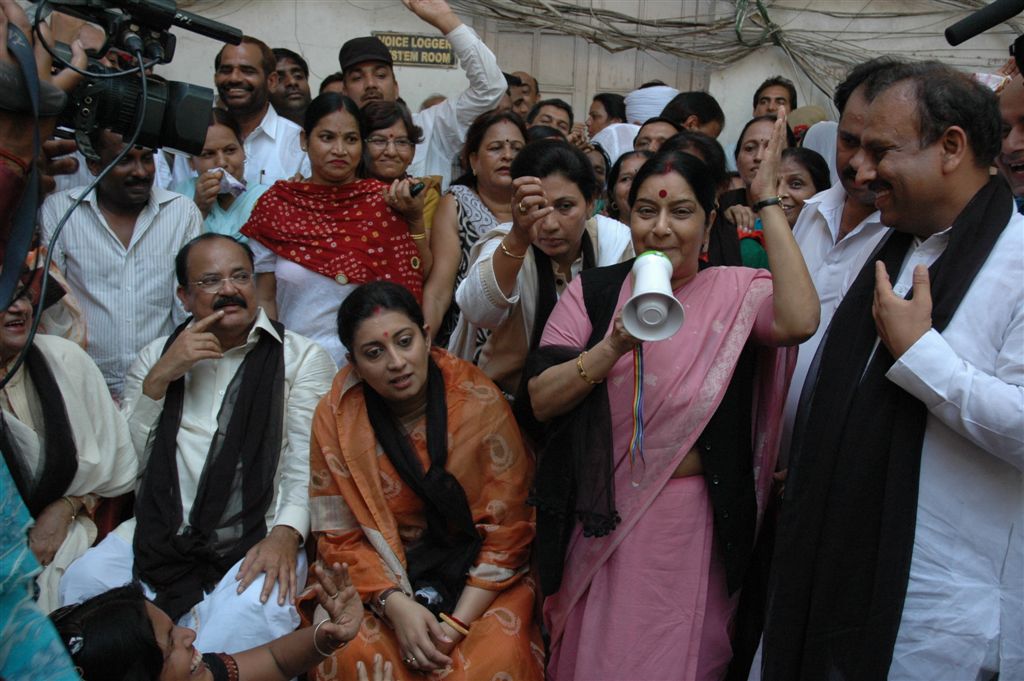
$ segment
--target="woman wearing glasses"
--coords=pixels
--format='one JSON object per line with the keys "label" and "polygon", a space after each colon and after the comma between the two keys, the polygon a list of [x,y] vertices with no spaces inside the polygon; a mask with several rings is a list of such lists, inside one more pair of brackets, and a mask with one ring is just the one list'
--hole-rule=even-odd
{"label": "woman wearing glasses", "polygon": [[[407,171],[414,157],[416,147],[422,140],[422,130],[413,123],[411,113],[403,103],[378,100],[373,100],[360,109],[366,135],[364,142],[364,155],[367,175],[394,186],[399,181],[409,177]],[[423,182],[425,186],[422,192],[424,196],[422,214],[424,228],[429,240],[433,217],[441,197],[440,190],[442,177],[438,176],[415,178],[414,183]],[[424,256],[424,276],[430,272],[429,248]],[[427,247],[427,240],[421,243]]]}
{"label": "woman wearing glasses", "polygon": [[301,141],[310,158],[311,177],[301,182],[278,181],[261,197],[241,233],[250,238],[256,256],[257,296],[260,304],[286,327],[318,342],[340,366],[345,364],[345,354],[336,333],[335,318],[339,305],[359,284],[377,280],[389,280],[407,287],[419,300],[422,296],[424,257],[428,250],[422,219],[423,194],[411,197],[412,178],[401,179],[389,185],[364,173],[364,139],[369,137],[361,114],[353,101],[336,93],[326,93],[313,100],[307,110]]}

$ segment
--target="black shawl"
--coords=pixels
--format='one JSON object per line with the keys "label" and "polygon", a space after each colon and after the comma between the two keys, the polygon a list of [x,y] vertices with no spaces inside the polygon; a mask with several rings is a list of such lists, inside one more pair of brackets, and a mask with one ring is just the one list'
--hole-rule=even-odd
{"label": "black shawl", "polygon": [[[560,589],[565,554],[573,528],[578,519],[586,536],[604,536],[613,530],[620,519],[615,509],[611,422],[610,409],[606,383],[598,384],[575,409],[544,424],[538,423],[533,416],[527,385],[529,380],[551,367],[568,361],[579,355],[581,349],[561,346],[536,347],[528,358],[521,386],[515,402],[517,419],[530,438],[539,444],[537,470],[534,485],[528,503],[537,508],[537,532],[535,544],[542,593],[549,596]],[[619,291],[633,264],[631,260],[611,266],[584,270],[581,274],[585,304],[593,329],[585,348],[591,348],[603,338],[612,320]]]}
{"label": "black shawl", "polygon": [[436,614],[453,611],[465,584],[467,573],[479,555],[482,539],[476,527],[465,492],[458,480],[445,469],[448,455],[447,424],[447,408],[444,378],[433,358],[428,358],[428,377],[426,413],[427,433],[427,446],[431,467],[425,472],[412,444],[383,398],[364,381],[363,388],[368,417],[377,440],[402,479],[424,503],[427,527],[421,539],[405,552],[410,582],[419,602]]}
{"label": "black shawl", "polygon": [[43,444],[36,475],[32,476],[27,465],[19,454],[9,436],[5,415],[0,411],[0,448],[19,492],[34,519],[50,504],[64,495],[76,475],[78,468],[77,452],[62,394],[43,354],[34,344],[27,349],[25,367],[39,399],[43,418],[42,430],[39,434]]}
{"label": "black shawl", "polygon": [[[271,321],[282,341],[263,331],[255,347],[249,351],[229,385],[218,416],[219,431],[212,440],[186,527],[179,533],[183,520],[177,464],[177,436],[184,404],[185,378],[180,378],[169,386],[135,507],[137,522],[134,540],[135,574],[158,593],[154,602],[176,620],[196,604],[247,551],[267,535],[265,515],[274,495],[274,482],[282,441],[284,401],[284,326]],[[168,338],[164,353],[190,322],[190,318]]]}
{"label": "black shawl", "polygon": [[[795,433],[772,570],[764,639],[764,676],[765,680],[830,679],[886,679],[907,589],[914,540],[922,443],[927,415],[924,404],[884,377],[895,360],[879,341],[871,310],[875,287],[874,260],[883,260],[891,281],[895,281],[913,239],[909,234],[893,232],[862,270],[834,316],[820,356],[820,371],[807,407],[806,429]],[[933,329],[943,331],[1005,227],[1013,209],[1013,198],[1003,179],[995,177],[982,188],[954,221],[946,249],[930,269]]]}

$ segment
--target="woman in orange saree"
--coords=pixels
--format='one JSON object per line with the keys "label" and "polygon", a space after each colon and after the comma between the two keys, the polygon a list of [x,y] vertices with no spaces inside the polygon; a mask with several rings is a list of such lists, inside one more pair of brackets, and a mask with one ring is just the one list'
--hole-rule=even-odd
{"label": "woman in orange saree", "polygon": [[369,607],[358,636],[317,668],[316,679],[337,679],[361,660],[368,666],[376,653],[393,663],[399,678],[542,680],[544,652],[533,616],[534,584],[526,575],[534,529],[534,513],[525,503],[533,467],[504,396],[480,370],[436,347],[431,351],[421,309],[407,289],[379,281],[353,291],[339,310],[339,335],[348,352],[349,365],[341,371],[315,413],[311,446],[310,516],[321,562],[347,564],[355,587]]}

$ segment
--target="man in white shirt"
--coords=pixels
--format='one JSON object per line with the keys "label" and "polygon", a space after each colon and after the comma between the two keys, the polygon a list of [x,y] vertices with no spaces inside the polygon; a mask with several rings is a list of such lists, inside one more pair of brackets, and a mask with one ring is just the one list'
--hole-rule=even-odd
{"label": "man in white shirt", "polygon": [[1024,674],[1024,497],[1024,222],[1003,179],[988,173],[1000,147],[1000,121],[996,96],[964,74],[934,61],[885,69],[867,81],[864,93],[869,104],[854,161],[858,180],[874,191],[882,222],[893,227],[836,312],[824,344],[806,429],[796,434],[778,534],[766,622],[764,678],[964,679],[1021,678]]}
{"label": "man in white shirt", "polygon": [[868,106],[864,93],[864,81],[874,74],[897,63],[890,58],[879,58],[856,66],[836,88],[834,101],[840,115],[836,133],[836,166],[840,179],[839,183],[807,200],[793,228],[794,237],[800,247],[821,302],[820,323],[815,335],[801,345],[786,402],[780,455],[783,463],[787,460],[791,434],[806,376],[835,311],[855,278],[886,232],[874,205],[875,195],[866,185],[857,181],[856,170],[851,163],[860,147],[860,136]]}
{"label": "man in white shirt", "polygon": [[[479,115],[496,107],[507,89],[506,80],[493,54],[472,30],[461,21],[444,0],[403,0],[404,4],[425,21],[443,33],[449,41],[470,82],[469,87],[459,95],[413,115],[413,122],[422,129],[423,139],[407,172],[414,176],[441,175],[444,188],[451,179],[452,163],[461,150],[469,126]],[[344,93],[360,107],[375,99],[394,101],[399,97],[399,87],[394,75],[392,54],[381,41],[374,37],[362,37],[347,41],[339,51],[339,61],[343,75]]]}
{"label": "man in white shirt", "polygon": [[281,179],[289,179],[297,173],[309,176],[308,159],[300,144],[301,127],[279,115],[270,104],[270,90],[276,87],[279,77],[276,71],[277,60],[268,46],[256,38],[244,36],[240,45],[225,45],[215,58],[215,85],[222,103],[238,120],[242,134],[246,157],[245,180],[250,184],[270,185]]}
{"label": "man in white shirt", "polygon": [[[136,146],[110,171],[68,219],[53,250],[53,260],[66,278],[85,315],[88,335],[87,350],[101,370],[114,397],[119,400],[127,370],[142,347],[161,335],[166,335],[184,316],[174,294],[173,255],[202,229],[202,217],[192,200],[154,186],[154,151]],[[40,212],[43,242],[48,245],[62,216],[86,188],[80,187],[49,195]],[[88,163],[94,176],[109,164],[125,146],[120,135],[103,130],[93,142],[101,160]]]}
{"label": "man in white shirt", "polygon": [[142,351],[128,378],[124,407],[142,473],[135,515],[76,563],[60,583],[63,603],[76,602],[139,577],[151,597],[183,626],[196,629],[198,649],[235,652],[265,643],[294,629],[300,622],[292,602],[304,583],[306,568],[302,547],[309,530],[308,491],[309,439],[313,410],[329,388],[336,368],[329,357],[318,345],[270,320],[256,303],[252,251],[227,236],[207,232],[185,246],[175,260],[179,297],[193,317],[170,337],[154,341]]}

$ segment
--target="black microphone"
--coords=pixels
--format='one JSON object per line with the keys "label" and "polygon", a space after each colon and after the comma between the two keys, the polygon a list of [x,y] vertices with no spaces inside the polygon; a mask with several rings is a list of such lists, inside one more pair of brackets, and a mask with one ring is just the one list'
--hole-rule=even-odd
{"label": "black microphone", "polygon": [[999,24],[1011,19],[1024,11],[1024,0],[996,0],[985,7],[973,13],[946,29],[945,36],[948,43],[952,46],[956,46],[990,29]]}

